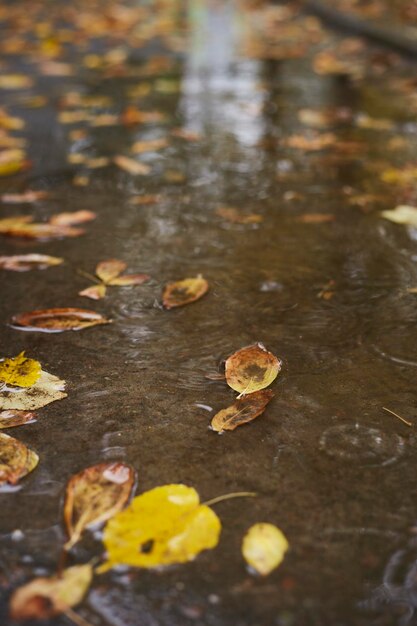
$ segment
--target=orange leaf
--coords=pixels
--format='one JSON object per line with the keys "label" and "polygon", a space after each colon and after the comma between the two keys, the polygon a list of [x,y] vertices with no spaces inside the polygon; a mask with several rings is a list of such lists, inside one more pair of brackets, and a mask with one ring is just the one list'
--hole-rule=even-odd
{"label": "orange leaf", "polygon": [[107,283],[118,276],[127,268],[127,264],[125,262],[115,259],[110,259],[101,262],[97,265],[96,270],[96,274],[103,282]]}
{"label": "orange leaf", "polygon": [[31,330],[45,332],[61,332],[69,330],[80,330],[92,326],[111,323],[112,322],[94,311],[76,308],[51,308],[51,309],[31,311],[23,313],[13,316],[11,321],[14,326],[18,328],[20,327],[26,330]]}
{"label": "orange leaf", "polygon": [[236,400],[233,405],[218,412],[213,418],[211,422],[211,426],[213,430],[220,433],[226,430],[233,430],[243,424],[250,422],[263,413],[267,405],[275,394],[270,390],[261,390]]}
{"label": "orange leaf", "polygon": [[79,292],[79,296],[87,297],[94,300],[98,300],[103,298],[105,296],[106,292],[106,285],[104,284],[98,284],[100,285],[95,285],[87,288]]}
{"label": "orange leaf", "polygon": [[200,275],[195,278],[189,278],[167,284],[163,293],[163,306],[168,309],[185,305],[200,299],[208,290],[209,286],[207,281]]}

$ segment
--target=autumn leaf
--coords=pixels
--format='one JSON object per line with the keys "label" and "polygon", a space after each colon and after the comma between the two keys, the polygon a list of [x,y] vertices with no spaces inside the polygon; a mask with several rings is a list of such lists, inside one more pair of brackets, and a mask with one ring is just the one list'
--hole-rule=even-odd
{"label": "autumn leaf", "polygon": [[93,211],[85,210],[81,210],[77,211],[69,212],[64,212],[53,215],[49,220],[49,224],[60,226],[69,226],[82,223],[88,222],[93,220],[98,216]]}
{"label": "autumn leaf", "polygon": [[22,352],[14,358],[6,358],[0,362],[0,384],[9,386],[26,387],[30,387],[37,382],[41,375],[41,366],[39,362],[33,359],[27,358],[24,356],[24,352]]}
{"label": "autumn leaf", "polygon": [[80,538],[85,528],[105,522],[124,507],[128,501],[135,483],[135,473],[132,467],[123,463],[110,462],[99,464],[88,468],[75,475],[69,480],[66,490],[64,509],[64,519],[69,539],[65,546],[68,551]]}
{"label": "autumn leaf", "polygon": [[333,146],[337,142],[337,137],[332,133],[316,133],[312,131],[309,135],[293,135],[284,141],[284,144],[291,148],[307,151],[319,151]]}
{"label": "autumn leaf", "polygon": [[317,224],[333,222],[335,220],[335,216],[333,214],[321,213],[306,213],[295,218],[297,222],[308,224]]}
{"label": "autumn leaf", "polygon": [[215,431],[221,433],[226,430],[233,430],[243,424],[250,422],[263,413],[267,405],[275,394],[270,390],[261,390],[236,400],[233,405],[217,413],[213,418],[211,422],[211,428]]}
{"label": "autumn leaf", "polygon": [[158,138],[160,139],[136,141],[133,145],[131,150],[135,153],[155,152],[159,150],[168,146],[168,142],[166,138]]}
{"label": "autumn leaf", "polygon": [[37,465],[39,461],[38,455],[27,447],[23,443],[12,437],[0,432],[0,486],[6,483],[14,485],[22,478],[32,471]]}
{"label": "autumn leaf", "polygon": [[119,168],[127,172],[132,175],[147,175],[152,170],[148,165],[139,162],[129,157],[123,155],[119,155],[114,157],[113,161]]}
{"label": "autumn leaf", "polygon": [[163,294],[163,306],[168,309],[185,305],[200,299],[208,290],[209,286],[207,281],[200,275],[195,278],[188,278],[167,284],[164,289]]}
{"label": "autumn leaf", "polygon": [[381,216],[390,221],[398,224],[402,224],[417,227],[417,208],[411,206],[405,205],[401,205],[392,210],[386,210],[381,212]]}
{"label": "autumn leaf", "polygon": [[28,271],[34,269],[38,269],[40,270],[63,263],[64,259],[57,257],[42,254],[32,253],[33,254],[28,254],[5,256],[0,256],[0,269],[21,272]]}
{"label": "autumn leaf", "polygon": [[109,259],[98,264],[95,271],[97,277],[102,281],[101,284],[87,288],[78,293],[79,295],[97,300],[103,298],[106,293],[106,285],[117,286],[139,285],[151,278],[146,274],[133,274],[119,275],[125,270],[127,266],[125,262],[115,259]]}
{"label": "autumn leaf", "polygon": [[125,262],[115,259],[111,259],[109,260],[100,262],[96,268],[96,274],[104,283],[108,283],[114,278],[118,276],[127,268],[127,264]]}
{"label": "autumn leaf", "polygon": [[68,307],[70,308],[54,308],[22,313],[12,317],[11,322],[16,328],[22,328],[26,330],[30,330],[44,332],[61,332],[71,330],[79,330],[98,325],[110,323],[112,321],[105,318],[100,314],[90,310]]}
{"label": "autumn leaf", "polygon": [[220,521],[215,513],[207,506],[200,504],[199,495],[194,489],[182,484],[172,484],[155,488],[133,499],[129,507],[112,518],[106,526],[103,539],[108,553],[108,561],[98,570],[102,572],[120,564],[146,568],[154,568],[193,560],[201,551],[213,548],[217,545],[221,529]]}
{"label": "autumn leaf", "polygon": [[218,207],[216,210],[216,214],[231,223],[242,224],[242,225],[251,224],[257,224],[263,222],[263,217],[258,214],[248,214],[240,213],[236,208],[232,207]]}
{"label": "autumn leaf", "polygon": [[81,602],[91,583],[93,575],[93,570],[90,564],[72,566],[65,570],[58,576],[37,578],[19,588],[12,594],[10,602],[10,613],[13,620],[22,620],[33,619],[40,620],[48,619],[66,611],[70,608],[75,606]]}
{"label": "autumn leaf", "polygon": [[11,148],[0,151],[0,176],[9,176],[20,172],[30,168],[31,164],[29,160],[27,160],[25,151],[19,148]]}
{"label": "autumn leaf", "polygon": [[281,368],[281,362],[261,344],[259,343],[243,348],[236,352],[227,359],[225,363],[225,374],[227,384],[233,389],[241,394],[247,395],[265,388],[269,386],[276,378]]}
{"label": "autumn leaf", "polygon": [[54,401],[62,399],[66,397],[65,388],[65,381],[61,380],[56,376],[42,370],[39,379],[31,387],[23,388],[15,388],[12,390],[0,390],[0,410],[8,410],[31,411],[42,407]]}
{"label": "autumn leaf", "polygon": [[289,546],[288,542],[281,530],[272,524],[266,523],[256,523],[248,531],[243,540],[242,547],[242,553],[247,563],[258,573],[264,576],[272,572],[282,561]]}
{"label": "autumn leaf", "polygon": [[33,80],[28,76],[24,74],[5,74],[3,73],[0,77],[0,89],[9,89],[13,90],[20,89],[25,89],[29,88],[33,86]]}
{"label": "autumn leaf", "polygon": [[83,234],[85,231],[81,229],[58,224],[44,223],[35,223],[32,216],[19,216],[15,218],[8,218],[0,219],[0,233],[12,237],[19,237],[29,239],[41,240],[58,239],[66,237],[74,237]]}
{"label": "autumn leaf", "polygon": [[19,203],[33,203],[48,198],[50,194],[46,191],[35,191],[29,190],[22,193],[11,193],[3,194],[0,198],[3,203],[8,203],[12,204]]}
{"label": "autumn leaf", "polygon": [[0,411],[0,429],[4,429],[18,426],[35,421],[36,421],[36,417],[35,413],[29,411],[13,410],[6,410],[4,411]]}
{"label": "autumn leaf", "polygon": [[106,284],[99,284],[86,288],[79,292],[79,296],[87,297],[94,300],[98,300],[104,297],[106,293]]}

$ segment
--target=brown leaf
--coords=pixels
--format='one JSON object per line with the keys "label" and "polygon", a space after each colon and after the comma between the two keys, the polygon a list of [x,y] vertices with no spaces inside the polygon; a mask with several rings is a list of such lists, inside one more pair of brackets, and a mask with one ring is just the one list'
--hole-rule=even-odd
{"label": "brown leaf", "polygon": [[36,420],[36,415],[34,412],[18,410],[7,410],[3,411],[0,411],[0,429],[4,429],[18,426],[26,424]]}
{"label": "brown leaf", "polygon": [[93,211],[85,210],[81,210],[73,212],[65,212],[54,215],[50,218],[49,223],[54,225],[65,226],[83,223],[94,220],[98,216]]}
{"label": "brown leaf", "polygon": [[308,224],[316,224],[332,222],[335,220],[335,216],[331,214],[319,213],[309,213],[298,216],[296,219],[297,222]]}
{"label": "brown leaf", "polygon": [[200,299],[208,290],[209,286],[207,281],[200,275],[195,278],[189,278],[167,284],[164,289],[163,294],[163,306],[168,309],[185,305]]}
{"label": "brown leaf", "polygon": [[147,175],[152,170],[148,165],[139,162],[134,159],[127,157],[123,155],[115,156],[113,160],[116,165],[123,170],[133,175]]}
{"label": "brown leaf", "polygon": [[96,270],[96,274],[103,282],[107,283],[118,276],[127,268],[127,264],[125,262],[115,259],[110,259],[101,262],[97,265]]}
{"label": "brown leaf", "polygon": [[149,280],[150,276],[146,274],[137,273],[139,274],[128,274],[120,276],[110,280],[107,284],[114,286],[120,286],[139,285]]}
{"label": "brown leaf", "polygon": [[29,449],[23,443],[8,435],[0,433],[0,485],[7,483],[14,485],[22,478],[32,471],[37,466],[39,459],[37,454]]}
{"label": "brown leaf", "polygon": [[161,195],[143,195],[141,196],[133,196],[133,197],[129,199],[129,204],[136,205],[143,205],[154,204],[158,203],[161,199]]}
{"label": "brown leaf", "polygon": [[14,204],[17,203],[32,203],[48,198],[50,195],[50,193],[46,191],[35,191],[29,190],[22,193],[15,193],[3,194],[1,197],[1,201],[4,203]]}
{"label": "brown leaf", "polygon": [[187,141],[194,142],[200,141],[202,138],[201,134],[197,132],[189,130],[185,128],[174,128],[171,132],[171,134],[175,137],[183,139]]}
{"label": "brown leaf", "polygon": [[131,466],[123,463],[113,462],[99,464],[85,469],[71,478],[67,485],[64,508],[64,519],[69,539],[65,547],[68,551],[77,542],[85,529],[91,526],[105,522],[122,509],[127,504],[135,483],[135,472]]}
{"label": "brown leaf", "polygon": [[239,426],[253,420],[264,412],[267,405],[275,394],[270,390],[261,390],[236,400],[234,404],[216,414],[211,421],[211,426],[213,430],[220,433],[226,430],[233,430]]}
{"label": "brown leaf", "polygon": [[256,214],[244,214],[239,212],[236,208],[230,207],[218,207],[216,210],[216,214],[224,219],[232,223],[241,224],[255,224],[259,223],[263,221],[263,216]]}
{"label": "brown leaf", "polygon": [[337,137],[332,133],[323,133],[321,134],[312,132],[308,135],[293,135],[284,141],[284,144],[292,148],[307,151],[319,151],[328,148],[336,143]]}
{"label": "brown leaf", "polygon": [[100,285],[95,285],[87,288],[79,292],[79,296],[87,297],[94,300],[99,300],[105,297],[106,291],[106,284],[98,284]]}
{"label": "brown leaf", "polygon": [[68,308],[54,308],[43,310],[38,310],[19,314],[12,317],[11,323],[18,328],[21,327],[27,330],[31,330],[45,332],[62,332],[68,330],[80,330],[92,326],[109,323],[112,321],[105,318],[100,314],[90,310],[75,308],[72,307]]}
{"label": "brown leaf", "polygon": [[28,238],[26,239],[46,240],[67,237],[65,236],[74,237],[83,234],[84,230],[61,225],[46,223],[33,223],[33,216],[20,216],[15,218],[8,218],[0,219],[0,232],[6,236]]}
{"label": "brown leaf", "polygon": [[145,140],[135,142],[132,147],[132,152],[137,153],[154,152],[166,147],[169,145],[166,138],[158,138],[160,139],[149,140],[145,141]]}
{"label": "brown leaf", "polygon": [[156,123],[160,122],[164,120],[164,115],[157,111],[141,111],[133,106],[129,106],[124,111],[121,116],[121,120],[124,125],[129,126],[144,123]]}
{"label": "brown leaf", "polygon": [[33,253],[33,254],[16,255],[6,256],[0,256],[0,269],[21,272],[37,269],[41,270],[53,266],[61,264],[64,260],[62,258]]}
{"label": "brown leaf", "polygon": [[247,395],[265,388],[269,386],[275,379],[281,369],[281,362],[261,344],[258,343],[241,349],[229,357],[225,363],[225,374],[227,384],[233,389],[241,394]]}

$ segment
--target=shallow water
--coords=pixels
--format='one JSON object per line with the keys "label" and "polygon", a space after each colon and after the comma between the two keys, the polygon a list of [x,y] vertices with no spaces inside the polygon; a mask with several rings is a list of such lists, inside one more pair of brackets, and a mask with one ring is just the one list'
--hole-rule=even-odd
{"label": "shallow water", "polygon": [[[394,83],[412,77],[416,68],[396,58],[380,72],[370,63],[381,51],[365,48],[360,56],[370,71],[363,79],[317,74],[311,68],[312,57],[323,44],[339,45],[337,36],[321,33],[321,42],[298,59],[259,59],[243,54],[241,46],[252,20],[234,6],[195,2],[189,12],[185,51],[169,54],[174,66],[146,77],[110,77],[81,67],[72,78],[38,76],[34,92],[47,95],[47,105],[37,109],[21,107],[18,91],[2,92],[9,111],[26,119],[32,171],[0,180],[0,194],[31,189],[51,191],[53,196],[34,205],[1,205],[2,217],[31,213],[43,219],[59,211],[90,209],[99,215],[82,238],[40,243],[1,238],[2,254],[37,252],[65,257],[65,265],[21,274],[2,270],[2,355],[25,351],[67,382],[68,398],[38,411],[38,422],[9,431],[39,453],[40,465],[17,489],[0,492],[1,541],[0,580],[4,594],[0,624],[8,626],[7,600],[10,589],[36,574],[53,573],[62,543],[61,504],[66,480],[84,467],[107,459],[126,460],[138,470],[138,493],[165,483],[183,482],[196,488],[204,500],[233,491],[256,491],[259,497],[233,500],[216,505],[223,527],[220,545],[188,564],[159,572],[122,572],[97,578],[79,613],[95,626],[200,626],[400,625],[417,623],[415,462],[417,443],[414,430],[381,409],[387,407],[416,422],[415,379],[417,360],[416,297],[405,290],[417,286],[417,229],[384,221],[378,211],[416,200],[416,187],[383,184],[379,171],[415,160],[415,104]],[[234,400],[232,389],[206,378],[230,353],[259,340],[283,360],[283,370],[273,387],[277,395],[257,422],[218,437],[207,428],[213,414]],[[93,114],[120,112],[128,101],[164,112],[167,121],[128,129],[118,126],[88,129],[88,139],[79,145],[68,138],[69,128],[57,121],[59,98],[71,90],[112,99],[106,107],[93,109]],[[353,154],[297,150],[283,144],[286,137],[307,132],[297,118],[298,109],[348,106],[356,114],[393,120],[390,130],[365,129],[350,121],[330,128],[340,140],[362,142],[361,149]],[[246,571],[239,549],[244,532],[256,521],[275,522],[288,538],[291,548],[282,566],[266,579],[255,578]],[[68,153],[84,150],[91,156],[126,153],[133,140],[161,137],[169,137],[169,148],[139,158],[152,166],[151,175],[134,177],[112,166],[91,171],[87,187],[74,186],[74,175],[84,168],[66,163]],[[114,319],[112,325],[59,334],[22,332],[7,325],[17,312],[63,306],[90,308]],[[112,257],[126,260],[130,271],[150,273],[152,280],[142,286],[109,290],[106,299],[96,303],[76,295],[89,283],[77,270],[92,272],[98,261]],[[211,289],[201,301],[180,309],[164,312],[159,303],[165,282],[202,273]],[[257,225],[230,224],[215,213],[217,206],[230,206],[264,217]],[[91,537],[74,549],[74,562],[85,562],[101,548]],[[128,49],[131,69],[159,50],[159,45]],[[27,58],[4,56],[8,71],[33,71]],[[158,203],[140,206],[128,204],[134,194],[160,194]],[[128,89],[149,81],[153,87],[147,97],[129,100]],[[199,141],[187,141],[168,134],[177,126],[201,134]],[[335,215],[328,223],[302,223],[296,217],[315,213]],[[367,193],[378,197],[362,210],[350,202],[352,196]],[[94,42],[98,49],[121,46],[117,33],[113,42]],[[399,151],[387,148],[395,136],[406,140]],[[167,171],[182,172],[178,183],[166,180]],[[64,616],[49,621],[58,626],[70,623]],[[76,48],[66,60],[80,60]]]}

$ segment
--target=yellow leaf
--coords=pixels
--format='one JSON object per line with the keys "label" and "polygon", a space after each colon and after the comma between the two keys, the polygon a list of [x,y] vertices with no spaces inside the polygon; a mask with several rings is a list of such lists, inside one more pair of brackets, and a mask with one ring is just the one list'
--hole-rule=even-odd
{"label": "yellow leaf", "polygon": [[109,462],[96,465],[85,469],[71,478],[67,485],[64,509],[64,518],[69,538],[65,548],[69,549],[78,541],[84,529],[93,525],[105,522],[124,507],[128,500],[134,485],[135,473],[132,467],[123,463]]}
{"label": "yellow leaf", "polygon": [[213,548],[217,545],[221,529],[220,521],[215,513],[207,506],[200,504],[198,493],[194,489],[182,484],[172,484],[155,488],[135,498],[127,509],[118,514],[109,521],[104,532],[104,541],[108,554],[108,561],[99,570],[105,571],[118,564],[147,568],[153,568],[193,560],[201,551]]}
{"label": "yellow leaf", "polygon": [[41,366],[39,362],[33,359],[26,358],[23,351],[19,355],[13,358],[7,358],[0,362],[0,382],[6,385],[22,387],[30,387],[37,382],[41,375]]}
{"label": "yellow leaf", "polygon": [[22,478],[32,471],[38,464],[39,458],[37,454],[28,448],[20,441],[6,434],[0,433],[0,485],[7,483],[14,485]]}
{"label": "yellow leaf", "polygon": [[208,290],[208,282],[200,275],[195,278],[188,278],[167,284],[163,293],[163,306],[167,309],[169,309],[187,304],[195,301],[201,298]]}
{"label": "yellow leaf", "polygon": [[381,212],[382,217],[388,220],[398,224],[403,224],[412,226],[417,227],[417,208],[411,206],[405,205],[401,205],[392,210],[386,210]]}
{"label": "yellow leaf", "polygon": [[87,297],[94,300],[99,300],[105,297],[106,291],[106,284],[98,284],[100,285],[95,285],[82,290],[79,293],[80,296]]}
{"label": "yellow leaf", "polygon": [[65,381],[61,380],[57,377],[42,370],[39,380],[32,387],[9,390],[0,390],[0,410],[15,410],[31,411],[42,407],[52,402],[66,397],[65,388]]}
{"label": "yellow leaf", "polygon": [[281,368],[281,362],[261,344],[254,344],[254,345],[243,348],[232,355],[226,360],[225,369],[226,383],[233,389],[241,394],[247,395],[265,388],[269,386],[276,378]]}
{"label": "yellow leaf", "polygon": [[36,619],[48,619],[59,614],[80,603],[91,583],[93,573],[91,564],[72,566],[63,571],[61,575],[48,578],[38,578],[19,588],[13,594],[10,601],[10,612],[13,620]]}
{"label": "yellow leaf", "polygon": [[288,542],[281,530],[272,524],[266,523],[257,523],[249,529],[243,540],[242,547],[242,553],[247,563],[257,572],[262,575],[268,574],[280,565],[289,546]]}
{"label": "yellow leaf", "polygon": [[98,264],[96,268],[96,275],[105,283],[107,283],[121,274],[127,267],[126,263],[117,259],[108,259],[110,260],[103,261]]}
{"label": "yellow leaf", "polygon": [[213,430],[220,433],[226,430],[232,431],[239,426],[253,420],[263,413],[267,405],[274,395],[271,390],[262,390],[236,400],[234,404],[229,407],[218,412],[213,418],[211,422],[211,426]]}

